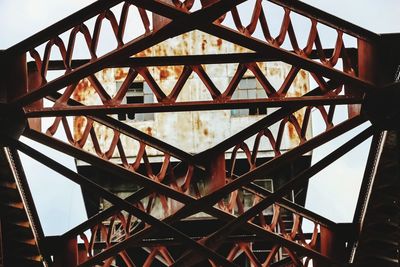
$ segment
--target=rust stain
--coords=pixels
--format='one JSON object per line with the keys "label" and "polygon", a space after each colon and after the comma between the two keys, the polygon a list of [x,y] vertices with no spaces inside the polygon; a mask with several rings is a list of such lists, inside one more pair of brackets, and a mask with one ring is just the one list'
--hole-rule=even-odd
{"label": "rust stain", "polygon": [[[113,138],[114,134],[112,131],[112,135],[109,135],[109,131],[108,130],[110,129],[103,129],[101,128],[105,128],[100,126],[96,128],[94,128],[98,130],[98,135],[100,135],[100,138],[104,140],[109,140],[110,137],[110,140]],[[102,137],[101,133],[103,133],[104,131],[104,135]]]}
{"label": "rust stain", "polygon": [[204,129],[203,132],[205,136],[208,136],[209,132],[208,133],[208,129]]}
{"label": "rust stain", "polygon": [[[75,89],[73,93],[72,98],[77,101],[85,104],[88,102],[90,102],[91,96],[95,95],[96,93],[89,80],[87,79],[82,79],[78,84]],[[74,117],[73,122],[73,132],[74,138],[75,140],[79,140],[81,139],[86,126],[87,120],[84,116],[77,116],[79,117]]]}
{"label": "rust stain", "polygon": [[297,139],[297,134],[295,129],[293,125],[289,123],[287,124],[288,128],[289,137],[292,143],[292,141],[297,141],[298,137]]}
{"label": "rust stain", "polygon": [[281,71],[277,68],[273,67],[269,67],[271,68],[268,68],[268,72],[270,76],[276,76],[280,75]]}
{"label": "rust stain", "polygon": [[141,57],[150,56],[152,55],[152,50],[153,49],[149,48],[136,54],[137,57]]}
{"label": "rust stain", "polygon": [[302,79],[305,80],[307,77],[307,75],[305,71],[304,70],[300,70],[300,74]]}
{"label": "rust stain", "polygon": [[300,126],[303,124],[304,116],[305,108],[303,108],[303,109],[299,111],[294,114]]}
{"label": "rust stain", "polygon": [[184,50],[184,54],[187,55],[189,54],[188,48],[189,46],[189,42],[188,44],[187,39],[184,39],[183,44],[183,45],[185,49]]}
{"label": "rust stain", "polygon": [[207,40],[203,39],[201,46],[203,52],[204,51],[205,51],[207,43]]}
{"label": "rust stain", "polygon": [[[300,70],[298,74],[296,76],[291,87],[295,90],[291,90],[288,92],[288,96],[291,96],[298,97],[302,96],[309,91],[308,77],[308,73],[304,70]],[[292,144],[298,144],[300,141],[300,137],[296,131],[295,127],[291,124],[288,125],[289,137]],[[304,119],[304,114],[305,110],[304,108],[292,114],[295,116],[295,117],[299,125],[302,126]]]}
{"label": "rust stain", "polygon": [[[294,126],[290,123],[287,124],[287,125],[290,142],[296,144],[300,143],[300,137],[297,132]],[[304,109],[292,114],[295,116],[295,117],[297,121],[301,128],[304,118]]]}
{"label": "rust stain", "polygon": [[74,128],[74,138],[75,140],[79,140],[82,138],[83,132],[87,122],[86,118],[84,116],[80,116],[78,117],[74,117],[74,122],[73,120]]}
{"label": "rust stain", "polygon": [[112,78],[109,75],[109,70],[111,69],[104,69],[102,70],[97,74],[100,75],[100,80],[104,83],[112,82],[111,81]]}
{"label": "rust stain", "polygon": [[173,68],[175,76],[175,77],[179,77],[183,71],[183,66],[174,66]]}
{"label": "rust stain", "polygon": [[202,126],[202,121],[198,118],[197,117],[194,123],[195,128],[196,130],[200,130]]}
{"label": "rust stain", "polygon": [[292,90],[288,92],[288,95],[298,97],[303,95],[309,91],[308,84],[307,72],[303,71],[305,70],[300,70],[300,71],[296,76],[293,82],[293,85],[292,85],[295,90]]}
{"label": "rust stain", "polygon": [[[80,81],[74,91],[73,95],[73,99],[79,102],[85,101],[86,100],[88,95],[92,94],[94,90],[91,86],[90,82],[86,79],[84,79]],[[93,90],[90,90],[91,89]]]}
{"label": "rust stain", "polygon": [[168,78],[169,76],[169,72],[167,68],[160,68],[160,80],[164,80]]}
{"label": "rust stain", "polygon": [[115,69],[114,79],[117,81],[118,80],[122,80],[126,78],[127,74],[126,70],[123,68],[119,68]]}
{"label": "rust stain", "polygon": [[222,39],[218,38],[217,41],[217,46],[220,47],[222,46]]}
{"label": "rust stain", "polygon": [[146,134],[150,136],[154,135],[152,133],[152,128],[151,127],[147,127],[146,130]]}

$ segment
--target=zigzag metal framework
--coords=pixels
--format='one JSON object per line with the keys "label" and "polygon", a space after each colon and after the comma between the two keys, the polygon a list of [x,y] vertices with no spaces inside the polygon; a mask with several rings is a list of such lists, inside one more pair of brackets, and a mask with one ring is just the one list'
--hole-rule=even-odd
{"label": "zigzag metal framework", "polygon": [[[363,96],[375,93],[379,84],[370,75],[369,66],[360,51],[371,51],[380,45],[382,37],[297,1],[270,0],[284,13],[278,36],[272,36],[268,18],[271,14],[263,1],[255,0],[249,25],[243,25],[240,6],[243,1],[223,0],[215,1],[173,0],[167,3],[160,1],[136,1],[100,0],[86,8],[3,52],[2,63],[13,75],[4,76],[3,99],[5,111],[16,110],[22,112],[11,119],[2,113],[2,122],[22,131],[24,136],[83,161],[124,181],[133,181],[142,188],[125,199],[121,199],[86,177],[72,171],[18,140],[18,130],[6,130],[2,132],[7,146],[26,154],[110,202],[112,206],[61,236],[57,242],[60,249],[53,251],[48,244],[49,240],[41,235],[35,239],[46,263],[51,264],[51,255],[59,266],[111,266],[116,259],[124,266],[137,266],[137,262],[127,251],[127,247],[144,247],[148,254],[143,266],[151,266],[156,259],[168,266],[191,266],[208,261],[211,266],[234,266],[238,255],[243,254],[253,266],[312,266],[329,266],[340,265],[349,261],[348,254],[336,252],[350,247],[357,241],[350,238],[335,243],[332,237],[343,236],[343,227],[286,199],[288,192],[304,185],[314,175],[373,135],[378,136],[381,130],[375,123],[308,169],[300,173],[273,193],[254,183],[255,178],[272,173],[288,163],[366,122],[375,105],[366,106]],[[215,146],[197,155],[193,155],[144,133],[107,115],[131,111],[143,113],[229,109],[251,107],[278,107],[276,111]],[[253,53],[149,57],[131,57],[165,40],[192,30],[199,30],[251,50]],[[218,230],[200,237],[181,232],[176,226],[186,218],[199,212],[203,212],[224,223]],[[130,84],[139,78],[148,84],[158,102],[149,104],[121,104]],[[112,97],[94,74],[99,71],[114,67],[127,67],[129,71],[119,90]],[[231,98],[247,71],[252,73],[265,91],[265,98],[236,100]],[[209,93],[209,101],[180,101],[178,97],[192,74],[197,75]],[[290,64],[290,71],[279,88],[274,87],[260,68],[259,62],[280,61]],[[181,72],[173,88],[162,88],[148,69],[155,66],[181,66]],[[218,88],[212,79],[213,73],[207,73],[207,65],[224,63],[235,64],[236,71],[226,88]],[[287,92],[301,69],[307,71],[319,87],[301,96],[292,96]],[[76,101],[73,96],[83,78],[91,83],[102,104],[89,105]],[[110,23],[117,47],[103,55],[98,55],[101,29],[104,23]],[[203,194],[199,188],[197,175],[211,172],[211,176],[224,176],[223,182],[214,190]],[[310,27],[305,47],[300,47],[291,14],[310,20]],[[136,12],[145,33],[126,42],[125,30],[130,12]],[[323,132],[311,138],[306,135],[312,110],[319,112],[326,126]],[[281,149],[283,132],[289,123],[298,137],[299,144],[288,152]],[[338,33],[333,49],[323,48],[318,25],[325,25]],[[91,58],[84,60],[75,58],[77,34],[82,34]],[[68,116],[82,116],[86,125],[80,137],[72,134]],[[236,175],[234,167],[238,150],[243,150],[249,168],[244,174]],[[275,155],[268,162],[257,161],[260,143],[267,143]],[[162,167],[156,171],[147,154],[149,148],[159,151],[163,156]],[[266,240],[272,244],[272,249],[260,257],[254,254],[253,243]],[[34,118],[54,117],[54,123],[44,133],[34,126]],[[96,126],[113,133],[112,142],[106,147],[101,147]],[[334,123],[336,105],[348,105],[350,118]],[[126,156],[130,148],[123,146],[122,137],[138,143],[134,162]],[[167,18],[167,22],[159,28],[153,28],[150,17],[152,13]],[[359,50],[346,48],[344,35],[356,38]],[[251,194],[253,205],[246,210],[240,197],[243,192]],[[304,233],[302,226],[305,219],[315,225],[313,233]],[[161,203],[164,216],[155,215],[153,204],[156,200]],[[61,76],[52,80],[48,74],[52,69],[65,71]],[[69,143],[57,139],[56,134],[62,127]],[[62,61],[50,60],[55,48],[61,55]],[[231,166],[225,167],[225,154],[231,150]],[[44,109],[40,103],[46,98],[55,104]],[[293,217],[293,225],[286,225],[283,217],[289,214]],[[261,214],[272,207],[270,222]],[[122,8],[118,19],[112,8],[116,5]],[[184,169],[185,177],[178,177],[176,166]],[[255,137],[254,147],[250,148],[245,141]],[[277,262],[277,254],[283,251],[286,257]],[[31,56],[35,63],[26,63],[26,53]],[[300,122],[295,114],[301,110],[304,119]],[[177,247],[181,248],[178,256],[170,250]],[[88,29],[89,20],[95,21],[93,29]],[[228,18],[232,19],[234,28],[225,23]],[[277,134],[271,131],[272,125],[278,125]],[[378,153],[375,142],[370,154]],[[235,229],[242,229],[246,234],[239,235]],[[27,120],[30,127],[19,126]],[[36,218],[31,222],[41,227]],[[77,243],[78,237],[83,241],[83,246]],[[61,38],[62,34],[69,36],[66,40]],[[38,47],[45,47],[42,55]],[[263,34],[255,35],[257,28]],[[360,113],[360,104],[366,107]],[[199,10],[192,11],[196,3]],[[223,245],[230,249],[220,250]]]}

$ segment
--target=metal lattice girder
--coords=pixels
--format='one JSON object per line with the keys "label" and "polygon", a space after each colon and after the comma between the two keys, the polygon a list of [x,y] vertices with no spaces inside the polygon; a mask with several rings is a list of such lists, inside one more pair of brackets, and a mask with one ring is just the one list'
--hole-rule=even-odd
{"label": "metal lattice girder", "polygon": [[[314,140],[310,140],[311,144],[298,147],[297,150],[287,154],[288,153],[283,154],[282,157],[278,157],[276,160],[266,164],[263,168],[256,171],[265,173],[266,170],[272,171],[272,166],[278,167],[277,162],[281,162],[280,164],[287,162],[291,158],[293,159],[297,157],[294,155],[300,155],[316,146],[321,144],[322,140],[327,141],[336,136],[337,134],[342,133],[362,122],[364,120],[359,118],[355,118],[350,121],[339,128],[333,128],[332,134],[321,136],[322,139],[318,138]],[[96,159],[96,156],[92,156],[85,152],[70,148],[66,145],[62,145],[62,143],[53,141],[48,137],[46,137],[47,141],[44,140],[45,136],[36,134],[38,133],[31,132],[31,134],[27,133],[29,137],[37,141],[41,142],[58,150],[64,151],[72,156],[96,165],[96,161],[100,162],[104,161],[100,159]],[[191,214],[204,209],[209,205],[201,204],[202,202],[207,203],[211,197],[214,201],[218,201],[223,195],[229,192],[228,190],[232,191],[235,189],[229,189],[235,184],[239,184],[231,182],[229,187],[225,187],[220,190],[226,191],[223,193],[217,191],[215,193],[195,202],[191,205],[187,204],[185,208],[181,211],[179,211],[173,216],[176,217],[174,221],[180,218],[184,218]],[[158,187],[157,191],[167,196],[175,198],[179,201],[182,201],[183,203],[187,203],[187,196],[178,193],[171,189],[168,189],[154,182],[153,182],[148,178],[147,185],[148,183],[152,184],[151,188]],[[111,170],[111,165],[104,162],[100,165],[99,163],[98,167],[103,166],[105,170]],[[123,248],[123,246],[113,247],[111,251],[114,251],[119,247]],[[256,172],[252,172],[253,180],[256,176]],[[99,257],[95,257],[92,262],[99,260]],[[103,257],[110,254],[106,253],[101,255]],[[132,175],[125,175],[126,179],[127,178]],[[237,181],[243,181],[244,177]],[[117,166],[114,166],[113,169],[117,169]],[[116,174],[121,172],[116,170]],[[191,213],[185,213],[185,210],[189,212]],[[248,178],[251,177],[249,172]],[[297,247],[297,249],[301,249],[301,247]],[[290,153],[292,156],[288,157]],[[145,181],[143,176],[142,180]],[[119,166],[118,169],[122,169]],[[282,238],[280,242],[283,242]]]}
{"label": "metal lattice girder", "polygon": [[[49,255],[55,256],[57,264],[72,266],[112,265],[117,260],[124,266],[135,266],[135,260],[129,252],[132,247],[142,247],[146,257],[142,264],[149,266],[158,261],[165,265],[178,266],[209,262],[211,266],[232,266],[241,254],[254,266],[269,266],[273,264],[307,266],[312,260],[313,266],[341,265],[350,260],[343,252],[346,243],[352,244],[358,222],[351,224],[351,235],[338,225],[285,198],[290,191],[304,185],[309,179],[372,135],[378,136],[382,129],[390,128],[399,113],[392,100],[397,98],[398,83],[393,85],[383,70],[392,71],[399,58],[388,56],[395,45],[390,43],[391,39],[373,33],[298,1],[269,0],[281,8],[284,13],[278,35],[272,37],[267,18],[270,14],[261,0],[255,0],[249,25],[243,25],[239,4],[247,1],[219,0],[200,0],[200,9],[192,12],[195,0],[177,1],[108,1],[99,0],[91,5],[1,53],[1,65],[6,71],[1,75],[2,105],[0,119],[5,127],[0,131],[4,144],[28,155],[82,186],[86,190],[109,201],[112,206],[59,237],[55,251],[48,246],[40,249],[50,263]],[[144,113],[255,108],[277,108],[279,109],[210,148],[194,155],[145,133],[108,115],[131,112]],[[198,30],[247,49],[244,53],[150,56],[143,51],[169,39],[194,30]],[[258,178],[277,171],[314,149],[359,126],[368,120],[373,123],[370,127],[306,170],[290,177],[289,181],[273,193],[253,182]],[[22,132],[26,137],[87,163],[120,181],[128,181],[140,186],[139,190],[124,200],[87,177],[66,168],[54,160],[17,140]],[[201,211],[222,224],[199,236],[182,232],[179,224]],[[139,76],[147,83],[158,103],[122,104],[128,88]],[[262,87],[265,98],[238,100],[232,98],[246,73],[251,73]],[[96,74],[99,70],[125,66],[128,70],[120,88],[111,96]],[[183,101],[179,98],[191,75],[196,75],[208,94],[208,101]],[[259,65],[272,61],[280,61],[290,64],[288,73],[279,87],[274,86]],[[307,71],[319,87],[296,97],[287,93],[301,71]],[[181,70],[168,94],[150,68],[180,66]],[[223,87],[214,82],[208,65],[235,64],[235,70],[227,86]],[[110,23],[117,47],[102,56],[98,55],[101,28],[104,23]],[[131,9],[136,9],[144,34],[124,42],[127,18]],[[299,47],[292,13],[302,16],[311,23],[306,47]],[[85,81],[89,81],[99,101],[93,105],[74,99],[74,93]],[[321,23],[338,33],[334,47],[323,47],[318,27]],[[308,136],[312,109],[318,113],[326,127],[322,133],[313,137]],[[74,56],[76,37],[81,33],[91,58],[77,60]],[[79,115],[85,122],[81,135],[75,136],[66,117]],[[363,216],[369,189],[367,170],[356,217]],[[289,150],[282,147],[284,131],[290,127],[298,143]],[[26,121],[54,116],[53,124],[43,131]],[[272,243],[263,260],[256,256],[253,245],[259,241]],[[346,105],[351,117],[338,122],[334,119],[337,105]],[[101,146],[97,127],[102,127],[113,134],[110,144]],[[253,206],[245,209],[240,202],[239,192],[248,192],[255,199]],[[139,147],[131,162],[121,137],[128,139]],[[240,150],[248,166],[244,173],[236,174],[234,168]],[[272,156],[266,161],[260,160],[260,144],[265,140],[271,148]],[[197,183],[199,173],[212,181],[208,192],[200,192]],[[147,152],[148,147],[162,155],[161,168],[154,167]],[[359,49],[346,48],[344,40],[346,35],[356,39]],[[303,233],[303,220],[309,220],[315,226],[312,233]],[[155,216],[152,202],[160,202],[164,214]],[[64,74],[50,81],[48,71],[65,70]],[[149,13],[162,18],[163,24],[151,24]],[[54,48],[59,51],[63,60],[50,60]],[[53,102],[53,106],[44,108],[39,101],[46,98]],[[66,142],[57,138],[56,134],[62,127],[66,135]],[[273,211],[269,222],[262,213],[270,206]],[[293,225],[286,225],[283,218],[288,214],[293,217]],[[111,8],[121,5],[119,21]],[[373,150],[366,170],[373,169]],[[225,164],[225,157],[230,152],[231,167]],[[246,142],[250,137],[255,140],[252,149]],[[278,253],[285,253],[286,258],[276,260]],[[27,64],[26,52],[35,60]],[[91,18],[94,22],[93,32],[88,27]],[[225,23],[228,16],[232,18],[232,26]],[[60,37],[62,33],[69,36],[66,42]],[[257,27],[262,31],[260,36],[254,35]],[[291,44],[291,50],[283,45],[285,41]],[[25,203],[28,209],[34,209],[33,204]],[[85,242],[81,245],[77,243],[78,236]],[[303,112],[303,118],[296,117],[297,112]],[[44,45],[44,53],[38,50]],[[378,106],[387,103],[384,109]]]}
{"label": "metal lattice girder", "polygon": [[[119,59],[128,57],[167,39],[195,28],[197,23],[211,21],[221,15],[227,10],[239,2],[224,0],[204,9],[198,11],[189,16],[181,16],[157,31],[150,34],[149,30],[139,38],[120,46],[113,51],[97,59],[95,52],[99,31],[98,29],[88,45],[94,51],[91,51],[93,60],[90,62],[73,70],[67,67],[68,72],[61,77],[50,82],[46,81],[47,67],[52,47],[55,45],[59,48],[63,57],[64,64],[68,65],[72,59],[72,51],[74,44],[72,40],[67,49],[60,38],[56,37],[47,43],[43,58],[42,59],[36,50],[30,50],[30,46],[26,46],[22,49],[29,52],[34,59],[38,67],[41,71],[42,85],[34,91],[18,98],[14,102],[19,105],[25,105],[33,102],[43,97],[68,85],[102,69],[108,64]],[[128,1],[127,6],[131,2],[140,9],[145,8],[156,11],[163,10],[167,10],[172,14],[177,15],[178,9],[160,2],[154,1],[144,3],[139,1]],[[118,25],[114,16],[111,14],[109,20],[113,27],[114,32],[118,41],[123,42],[118,35],[123,33],[124,24],[127,18]],[[149,21],[147,14],[143,13],[142,21],[146,29],[148,29]],[[14,48],[12,47],[4,52],[6,58],[14,53]],[[86,35],[89,33],[84,28],[83,32],[88,42],[90,37]],[[103,7],[101,15],[107,13],[107,7]],[[78,24],[74,27],[81,30],[82,24]],[[100,19],[97,27],[100,28],[103,19]],[[50,37],[44,36],[42,40],[47,41]],[[51,29],[45,32],[52,36]],[[76,32],[69,39],[75,38]]]}

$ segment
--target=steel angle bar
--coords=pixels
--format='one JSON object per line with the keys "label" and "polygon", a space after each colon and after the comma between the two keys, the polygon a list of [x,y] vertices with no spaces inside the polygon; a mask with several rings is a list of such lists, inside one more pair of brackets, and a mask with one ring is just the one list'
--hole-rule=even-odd
{"label": "steel angle bar", "polygon": [[[134,173],[110,162],[105,161],[95,156],[57,140],[38,132],[29,129],[25,134],[27,137],[40,143],[44,144],[76,158],[86,161],[104,170],[112,173],[118,177],[128,179],[135,177],[137,183],[142,185],[150,190],[155,191],[172,198],[189,206],[194,206],[198,200],[196,200],[191,197],[178,192],[164,185],[158,183],[143,176]],[[327,258],[314,251],[304,247],[292,241],[267,231],[266,230],[251,224],[247,224],[244,228],[268,239],[283,245],[284,246],[318,259],[325,262],[331,262]],[[105,252],[95,256],[93,261],[97,261],[99,259],[104,260],[124,249],[126,245],[145,236],[158,229],[150,228],[149,230],[129,238],[114,246]],[[205,206],[203,211],[224,221],[229,221],[235,218],[235,217],[215,208]],[[164,221],[167,223],[171,223],[186,217],[186,216],[183,217],[176,213]]]}
{"label": "steel angle bar", "polygon": [[[112,62],[120,59],[127,58],[165,40],[189,31],[194,29],[203,23],[210,23],[229,10],[234,6],[239,4],[245,0],[236,1],[232,0],[221,0],[205,8],[189,14],[181,13],[185,16],[180,16],[155,32],[151,32],[135,39],[101,57],[95,59],[75,69],[68,73],[45,84],[39,88],[15,99],[11,104],[23,106],[27,105],[63,88],[70,84],[97,72],[104,68]],[[163,10],[169,9],[167,5],[157,1],[140,1],[140,2],[158,6]]]}
{"label": "steel angle bar", "polygon": [[[205,238],[204,240],[207,245],[215,250],[217,250],[221,243],[230,233],[271,205],[276,202],[289,193],[290,190],[305,183],[316,174],[357,146],[374,134],[376,130],[371,126],[360,133],[316,163],[292,179],[272,194],[268,196],[246,211],[234,220],[226,224],[217,231]],[[190,251],[175,262],[175,266],[190,266],[193,262]]]}
{"label": "steel angle bar", "polygon": [[208,101],[195,101],[168,103],[134,104],[110,105],[94,105],[88,106],[84,105],[74,106],[60,106],[37,109],[33,108],[25,108],[25,116],[29,118],[42,117],[69,116],[89,115],[93,116],[111,114],[117,114],[130,112],[141,113],[172,112],[193,111],[216,110],[235,109],[260,108],[283,107],[304,106],[338,105],[357,104],[362,103],[362,98],[358,97],[340,96],[305,96],[301,97],[271,98],[260,99],[230,100],[224,102]]}
{"label": "steel angle bar", "polygon": [[[219,153],[224,152],[229,149],[233,147],[237,144],[256,134],[261,130],[266,128],[283,119],[294,112],[295,112],[303,107],[302,105],[296,106],[293,105],[292,107],[283,107],[269,115],[246,128],[211,148],[200,153],[194,156],[200,160],[209,158],[210,155]],[[321,92],[321,88],[317,87],[303,96],[318,96]],[[340,84],[329,80],[328,85],[329,90],[332,90],[340,86]]]}
{"label": "steel angle bar", "polygon": [[184,207],[176,212],[176,216],[183,218],[185,218],[200,211],[212,206],[226,195],[251,182],[258,177],[261,177],[267,175],[282,166],[317,147],[339,136],[360,125],[367,120],[361,116],[356,116],[328,130],[281,155],[265,163],[232,181],[221,188],[203,197],[192,204],[184,206]]}
{"label": "steel angle bar", "polygon": [[332,67],[328,67],[311,59],[300,56],[294,53],[281,48],[275,47],[263,41],[250,37],[246,36],[227,27],[213,24],[207,27],[202,27],[199,29],[210,34],[244,47],[252,50],[261,54],[272,55],[287,63],[309,71],[315,73],[322,74],[324,77],[344,83],[352,85],[366,92],[373,90],[376,88],[375,84],[357,77],[341,71]]}
{"label": "steel angle bar", "polygon": [[[110,128],[116,130],[121,133],[131,138],[144,143],[148,145],[172,156],[180,160],[190,163],[197,164],[195,161],[194,156],[178,148],[166,143],[161,140],[154,137],[146,134],[139,130],[129,125],[111,117],[107,116],[102,116],[98,115],[94,116],[89,115],[88,117],[93,120]],[[68,103],[70,107],[81,106],[82,104],[74,100],[70,99]],[[60,95],[62,94],[56,93],[48,97],[46,97],[52,101],[55,101],[62,96]],[[204,169],[204,167],[197,165],[198,168]]]}
{"label": "steel angle bar", "polygon": [[[80,185],[85,189],[99,195],[114,205],[119,206],[120,208],[129,212],[138,218],[151,225],[167,231],[186,244],[191,247],[198,253],[204,253],[207,257],[216,261],[224,266],[235,266],[225,258],[192,239],[186,235],[169,225],[155,218],[124,200],[83,176],[78,174],[66,167],[32,148],[17,140],[12,141],[14,147],[20,151],[64,176],[74,182]],[[96,263],[89,260],[79,265],[82,266],[91,266]]]}
{"label": "steel angle bar", "polygon": [[[132,57],[126,59],[110,62],[110,64],[106,66],[110,68],[127,67],[136,67],[169,66],[183,65],[216,64],[244,63],[257,62],[267,62],[276,61],[280,60],[272,55],[261,54],[252,52],[254,53],[237,53],[215,54],[193,55],[171,56]],[[48,64],[48,70],[65,70],[65,66],[62,60],[50,60]],[[80,59],[78,60],[72,60],[71,65],[73,69],[88,63],[90,59]],[[28,72],[37,71],[36,63],[32,61],[28,63]],[[357,49],[353,48],[346,48],[346,52],[353,57],[357,57]],[[322,49],[327,58],[332,56],[334,51],[333,49]],[[312,59],[318,59],[318,53],[316,50],[312,50],[309,56]]]}

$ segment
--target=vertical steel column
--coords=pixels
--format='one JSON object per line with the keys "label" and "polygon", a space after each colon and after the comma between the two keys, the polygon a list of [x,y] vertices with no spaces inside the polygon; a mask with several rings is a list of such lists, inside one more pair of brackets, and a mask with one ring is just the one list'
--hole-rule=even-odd
{"label": "vertical steel column", "polygon": [[5,57],[5,53],[4,50],[0,50],[0,103],[1,105],[7,102],[7,96],[6,83],[4,75],[4,73],[6,69]]}
{"label": "vertical steel column", "polygon": [[364,79],[373,83],[378,83],[378,74],[379,70],[376,68],[379,66],[378,49],[378,45],[361,39],[358,39],[358,76],[363,79]]}
{"label": "vertical steel column", "polygon": [[[211,193],[225,185],[226,173],[225,158],[225,154],[223,153],[219,153],[212,158],[209,164],[209,174],[210,172],[209,180],[207,186],[207,193]],[[221,196],[221,198],[223,197],[225,196]]]}
{"label": "vertical steel column", "polygon": [[366,176],[360,191],[358,204],[360,210],[354,220],[360,224],[360,230],[351,260],[354,266],[398,266],[399,251],[398,238],[400,232],[398,211],[399,191],[400,184],[399,180],[400,166],[399,162],[400,110],[398,103],[400,92],[397,85],[387,86],[399,80],[400,66],[400,54],[399,50],[400,34],[384,34],[381,41],[369,60],[363,61],[361,67],[365,70],[364,74],[370,75],[378,85],[378,88],[367,96],[364,105],[368,117],[374,126],[382,130],[388,130],[383,140],[382,147],[377,143],[373,152],[379,160],[369,162],[374,166],[367,166],[367,169],[372,169],[371,174]]}
{"label": "vertical steel column", "polygon": [[[40,87],[42,83],[42,78],[40,74],[39,70],[35,69],[28,71],[28,91],[33,91]],[[41,118],[30,118],[28,119],[29,127],[37,131],[41,131]],[[41,99],[27,106],[27,108],[43,108],[43,99]]]}
{"label": "vertical steel column", "polygon": [[[28,92],[40,87],[42,80],[39,70],[32,70],[28,73],[26,54],[10,57],[12,56],[4,54],[1,50],[0,57],[0,65],[1,69],[0,76],[0,103],[5,104]],[[22,117],[22,110],[18,109],[21,107],[13,107],[19,110],[10,109],[4,109],[1,111],[6,113],[7,117]],[[29,124],[33,129],[40,130],[41,118],[36,118],[32,119],[29,119]],[[43,99],[38,101],[26,107],[39,108],[43,108]],[[7,133],[11,133],[11,129],[7,129]]]}
{"label": "vertical steel column", "polygon": [[[377,68],[379,65],[378,58],[380,57],[377,56],[379,43],[376,41],[372,42],[362,39],[358,39],[358,54],[357,58],[358,74],[359,78],[360,78],[373,83],[378,83],[378,75]],[[359,114],[361,110],[361,105],[359,104],[348,105],[348,114],[350,118]],[[353,96],[357,96],[361,97],[363,93],[360,89],[357,89],[347,85],[345,85],[346,95]]]}
{"label": "vertical steel column", "polygon": [[3,267],[4,266],[4,262],[3,245],[3,232],[2,221],[0,218],[0,267]]}
{"label": "vertical steel column", "polygon": [[[22,110],[20,107],[10,107],[7,103],[21,95],[25,94],[27,91],[27,72],[26,55],[24,54],[19,56],[17,55],[12,57],[1,52],[0,61],[1,70],[0,75],[0,90],[1,94],[0,105],[0,116],[1,114],[0,123],[1,124],[0,131],[1,135],[17,138],[21,135],[25,127],[26,120]],[[3,140],[0,142],[4,144]]]}
{"label": "vertical steel column", "polygon": [[79,265],[78,259],[79,255],[78,250],[77,238],[73,238],[66,240],[60,239],[58,245],[56,253],[55,251],[54,260],[54,266],[57,267],[75,267]]}
{"label": "vertical steel column", "polygon": [[1,58],[2,72],[0,75],[2,81],[1,86],[2,86],[1,90],[3,95],[5,92],[6,99],[2,99],[3,103],[8,102],[27,92],[27,70],[26,53],[21,55],[11,57],[7,55],[3,55]]}
{"label": "vertical steel column", "polygon": [[[353,224],[343,223],[345,224],[339,224],[334,228],[328,228],[324,226],[320,226],[320,253],[323,255],[335,260],[335,261],[343,263],[348,259],[349,251],[348,247],[345,242],[352,242],[354,238],[356,230]],[[327,265],[318,263],[315,267],[323,266]]]}
{"label": "vertical steel column", "polygon": [[[321,226],[320,231],[320,253],[325,256],[327,256],[334,259],[336,247],[335,240],[335,235],[332,230],[323,226]],[[317,266],[323,266],[321,265],[317,264],[319,265]]]}

